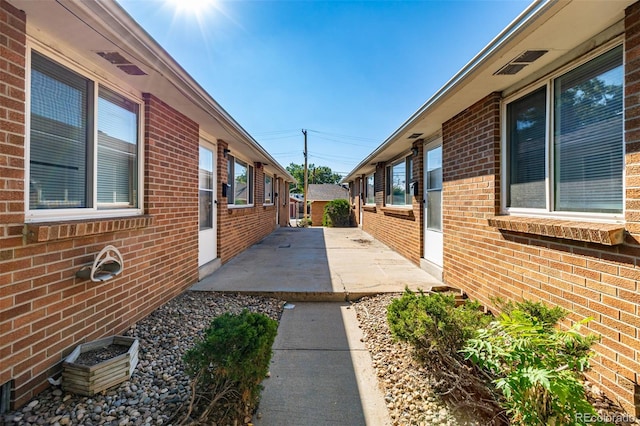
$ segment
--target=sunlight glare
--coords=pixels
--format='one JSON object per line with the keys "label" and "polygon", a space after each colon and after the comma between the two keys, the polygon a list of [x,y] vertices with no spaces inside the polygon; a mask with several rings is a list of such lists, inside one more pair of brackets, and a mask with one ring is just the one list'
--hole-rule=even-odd
{"label": "sunlight glare", "polygon": [[197,17],[207,14],[214,5],[215,0],[165,0],[165,3],[174,10],[174,15],[193,15]]}

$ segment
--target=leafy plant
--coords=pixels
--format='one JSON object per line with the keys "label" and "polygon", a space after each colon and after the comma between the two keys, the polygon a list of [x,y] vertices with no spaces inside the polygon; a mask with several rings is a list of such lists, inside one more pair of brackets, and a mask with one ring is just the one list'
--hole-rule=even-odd
{"label": "leafy plant", "polygon": [[580,374],[589,367],[589,359],[592,354],[590,347],[598,339],[594,335],[584,336],[579,333],[580,322],[565,332],[556,327],[557,322],[566,316],[566,312],[558,308],[550,308],[541,303],[522,302],[506,304],[507,308],[498,319],[479,331],[477,336],[469,340],[462,352],[465,357],[490,373],[497,389],[502,392],[504,406],[516,425],[583,425],[584,414],[595,414],[593,407],[587,402]]}
{"label": "leafy plant", "polygon": [[347,227],[351,225],[351,206],[348,200],[344,199],[336,199],[328,202],[325,207],[322,222],[323,226],[334,227]]}
{"label": "leafy plant", "polygon": [[231,400],[237,400],[244,408],[256,405],[262,387],[260,383],[267,374],[272,353],[272,347],[277,331],[277,322],[262,314],[252,313],[245,309],[237,315],[227,313],[215,318],[206,330],[204,339],[186,353],[183,358],[187,373],[193,378],[191,407],[184,419],[188,419],[194,407],[201,410],[199,422],[205,421],[216,408],[217,404]]}

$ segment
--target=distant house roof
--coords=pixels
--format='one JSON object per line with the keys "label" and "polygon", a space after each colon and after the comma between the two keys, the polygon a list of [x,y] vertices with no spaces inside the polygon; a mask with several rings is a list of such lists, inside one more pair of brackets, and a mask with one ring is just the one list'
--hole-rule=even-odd
{"label": "distant house roof", "polygon": [[341,186],[336,184],[309,184],[307,197],[308,201],[331,201],[337,199],[348,199],[348,190]]}

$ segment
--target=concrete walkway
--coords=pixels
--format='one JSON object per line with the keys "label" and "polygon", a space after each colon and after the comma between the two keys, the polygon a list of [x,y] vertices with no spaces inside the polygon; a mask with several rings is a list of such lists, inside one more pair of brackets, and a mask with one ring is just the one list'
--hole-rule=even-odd
{"label": "concrete walkway", "polygon": [[274,352],[270,372],[272,376],[263,382],[264,388],[261,401],[253,423],[257,426],[308,425],[387,425],[391,424],[382,394],[371,361],[370,355],[361,339],[363,334],[358,326],[355,310],[345,303],[325,302],[305,302],[296,304],[293,309],[284,310],[273,348]]}
{"label": "concrete walkway", "polygon": [[355,312],[346,301],[355,300],[363,296],[387,292],[402,292],[405,287],[428,290],[440,282],[358,228],[280,228],[262,241],[250,248],[192,287],[192,290],[207,291],[237,292],[281,298],[288,301],[280,321],[270,371],[272,376],[264,380],[262,398],[253,422],[257,426],[320,425],[360,425],[385,426],[391,423],[369,354],[364,345]]}
{"label": "concrete walkway", "polygon": [[413,290],[420,288],[426,290],[441,283],[400,255],[358,228],[315,228],[280,228],[224,265],[217,271],[193,286],[191,290],[238,292],[278,297],[291,301],[336,301],[355,300],[363,296],[387,292],[402,292],[406,285]]}

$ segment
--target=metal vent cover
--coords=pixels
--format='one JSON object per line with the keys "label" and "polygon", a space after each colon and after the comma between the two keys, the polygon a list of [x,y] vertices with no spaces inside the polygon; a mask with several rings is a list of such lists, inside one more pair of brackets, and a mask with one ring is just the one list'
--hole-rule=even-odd
{"label": "metal vent cover", "polygon": [[548,50],[527,50],[518,55],[517,57],[510,61],[492,75],[513,75],[519,72],[525,67],[538,59],[548,52]]}
{"label": "metal vent cover", "polygon": [[507,64],[502,68],[495,73],[493,74],[496,75],[513,75],[517,73],[529,64]]}
{"label": "metal vent cover", "polygon": [[101,51],[96,53],[97,55],[103,58],[112,64],[117,66],[120,70],[130,75],[148,75],[144,71],[123,56],[118,52],[113,51],[111,52],[105,52]]}

